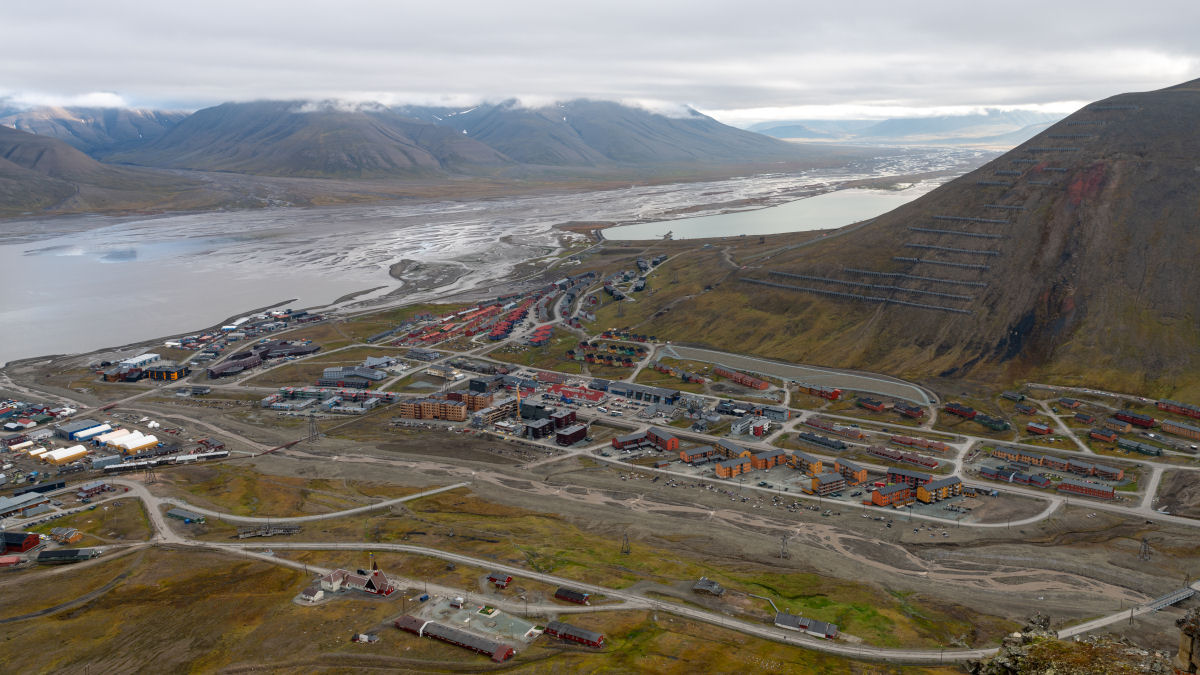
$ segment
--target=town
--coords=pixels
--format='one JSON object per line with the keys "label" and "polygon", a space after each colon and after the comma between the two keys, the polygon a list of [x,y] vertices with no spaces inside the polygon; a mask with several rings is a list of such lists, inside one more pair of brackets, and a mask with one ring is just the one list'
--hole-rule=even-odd
{"label": "town", "polygon": [[[1036,525],[1068,509],[1191,527],[1195,522],[1160,501],[1159,486],[1196,470],[1199,406],[1170,400],[1037,383],[949,400],[916,383],[871,374],[797,365],[680,345],[628,328],[592,328],[667,281],[670,255],[634,258],[632,269],[606,274],[590,270],[494,300],[445,308],[428,306],[342,317],[289,309],[249,315],[205,332],[169,339],[136,353],[92,361],[61,375],[71,383],[42,398],[6,401],[2,407],[5,497],[0,498],[5,548],[0,564],[13,572],[66,563],[94,565],[124,550],[80,531],[78,521],[132,500],[143,502],[156,538],[274,561],[315,575],[294,600],[316,613],[344,598],[373,597],[400,607],[375,626],[344,625],[357,643],[378,644],[381,625],[504,661],[549,639],[600,651],[613,641],[584,611],[653,607],[692,620],[726,626],[784,644],[894,658],[887,645],[864,645],[828,612],[771,605],[766,614],[755,608],[754,589],[698,577],[685,581],[690,605],[621,589],[581,575],[565,577],[432,549],[363,542],[372,560],[360,568],[303,563],[280,556],[322,515],[277,514],[256,520],[207,507],[186,493],[158,494],[173,473],[286,457],[306,458],[337,438],[461,438],[527,471],[580,465],[607,467],[622,484],[635,483],[802,523],[815,519],[909,541],[957,542],[967,530]],[[408,549],[485,571],[468,584],[379,566],[379,557]],[[1134,611],[1151,612],[1188,599],[1196,585],[1185,583],[1148,598]],[[351,509],[370,511],[476,485],[479,476],[465,481]],[[800,540],[779,535],[775,559],[786,562]],[[941,651],[938,658],[978,658],[987,647]],[[203,534],[228,522],[235,544]],[[1087,630],[1128,620],[1128,612],[1112,612]],[[277,427],[293,437],[269,440],[251,429]],[[918,662],[933,655],[906,652],[902,660]],[[92,403],[60,392],[85,393]]]}

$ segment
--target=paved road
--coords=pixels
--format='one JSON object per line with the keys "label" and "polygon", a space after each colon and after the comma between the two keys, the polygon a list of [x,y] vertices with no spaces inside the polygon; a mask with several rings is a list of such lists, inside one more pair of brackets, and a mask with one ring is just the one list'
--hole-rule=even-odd
{"label": "paved road", "polygon": [[668,353],[680,359],[718,363],[737,369],[760,373],[785,379],[803,381],[814,385],[838,387],[904,399],[922,405],[930,405],[937,402],[937,396],[919,385],[881,375],[789,363],[700,348],[669,345],[664,350],[664,354]]}
{"label": "paved road", "polygon": [[[155,531],[154,541],[193,548],[220,550],[312,572],[323,573],[323,569],[257,551],[257,549],[300,550],[392,551],[422,555],[485,569],[492,569],[553,585],[564,585],[623,602],[621,608],[648,608],[728,628],[767,639],[852,658],[903,663],[927,664],[985,658],[996,652],[995,648],[945,650],[879,648],[818,639],[768,625],[748,622],[689,606],[645,597],[636,592],[610,588],[532,571],[506,564],[427,547],[372,542],[350,543],[308,542],[272,542],[268,545],[200,541],[186,538],[170,527],[160,508],[171,501],[151,494],[140,482],[114,478],[113,483],[131,488],[129,493],[143,500]],[[1104,627],[1128,618],[1129,611],[1123,611],[1064,630],[1065,637]],[[386,505],[382,503],[319,516],[326,518],[343,517]],[[530,609],[560,613],[569,608],[545,604],[529,604]],[[466,591],[435,585],[429,587],[445,595],[466,594]],[[461,486],[455,485],[401,498],[412,499]],[[236,520],[242,517],[210,511],[217,518]],[[572,609],[576,611],[606,610],[617,607],[603,606]],[[520,612],[521,608],[508,602],[509,611]],[[280,522],[310,519],[302,517],[297,519],[276,519]],[[409,584],[414,586],[420,582],[412,579]]]}

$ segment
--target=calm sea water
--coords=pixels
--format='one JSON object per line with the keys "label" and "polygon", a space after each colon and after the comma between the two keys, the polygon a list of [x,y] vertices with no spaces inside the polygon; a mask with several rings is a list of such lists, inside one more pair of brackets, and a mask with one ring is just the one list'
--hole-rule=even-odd
{"label": "calm sea water", "polygon": [[606,229],[603,234],[609,240],[636,240],[659,239],[669,232],[674,239],[690,239],[769,234],[835,228],[876,217],[925,194],[938,186],[932,183],[922,183],[903,190],[879,190],[847,189],[806,198],[771,207],[690,218],[634,224]]}
{"label": "calm sea water", "polygon": [[[824,204],[821,197],[794,202],[797,196],[833,187],[844,181],[938,170],[966,170],[986,159],[973,150],[933,149],[922,152],[882,150],[879,158],[842,168],[794,174],[767,174],[712,181],[631,187],[615,190],[453,202],[428,202],[185,214],[148,218],[77,217],[27,223],[29,230],[46,232],[33,242],[0,243],[0,362],[49,354],[83,352],[199,330],[253,309],[294,298],[296,308],[325,304],[351,293],[382,287],[367,298],[397,291],[405,302],[422,302],[472,288],[489,288],[521,262],[554,252],[561,234],[553,226],[570,221],[628,222],[660,219],[680,209],[706,205],[716,214],[723,204],[743,200],[801,204]],[[388,268],[403,259],[461,268],[460,278],[437,289],[407,292],[412,285],[389,277]],[[842,216],[823,218],[816,227],[829,227],[886,210],[905,196],[856,192],[859,211],[843,204]],[[799,207],[790,204],[774,209],[716,216],[714,233],[729,234],[731,218],[774,218]],[[779,219],[772,231],[803,228],[795,216]],[[679,221],[670,222],[678,237],[682,235]],[[645,224],[650,237],[661,235]]]}

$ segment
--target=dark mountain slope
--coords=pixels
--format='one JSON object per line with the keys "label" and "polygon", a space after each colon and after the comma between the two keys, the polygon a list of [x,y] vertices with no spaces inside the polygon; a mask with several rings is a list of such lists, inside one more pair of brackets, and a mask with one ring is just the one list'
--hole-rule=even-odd
{"label": "dark mountain slope", "polygon": [[157,139],[189,114],[184,112],[128,109],[119,108],[55,107],[38,107],[30,109],[0,112],[0,125],[35,134],[58,139],[77,149],[94,156]]}
{"label": "dark mountain slope", "polygon": [[1200,253],[1200,134],[1200,80],[1158,91],[1120,95],[1088,106],[996,160],[864,226],[752,261],[712,294],[672,314],[695,313],[674,333],[705,325],[694,337],[721,334],[743,349],[812,363],[878,369],[914,377],[1022,377],[1030,373],[1162,391],[1196,383],[1200,368],[1200,277],[1194,264]]}
{"label": "dark mountain slope", "polygon": [[331,106],[313,106],[297,102],[228,103],[196,112],[157,140],[136,149],[107,156],[110,161],[160,167],[239,172],[275,176],[368,178],[403,176],[432,176],[450,173],[479,171],[508,164],[509,160],[487,146],[450,130],[412,120],[382,108],[346,110]]}
{"label": "dark mountain slope", "polygon": [[690,109],[672,117],[613,102],[577,100],[535,109],[522,107],[513,102],[478,106],[465,112],[444,108],[402,108],[404,114],[461,131],[522,163],[557,166],[597,166],[614,165],[637,166],[684,164],[697,162],[738,163],[773,161],[795,161],[827,154],[827,150],[800,147],[758,134],[730,127]]}
{"label": "dark mountain slope", "polygon": [[167,198],[186,197],[201,190],[199,183],[187,179],[162,173],[110,166],[97,161],[61,141],[0,126],[0,215],[7,216],[48,211],[76,212],[91,210],[142,208],[163,202]]}

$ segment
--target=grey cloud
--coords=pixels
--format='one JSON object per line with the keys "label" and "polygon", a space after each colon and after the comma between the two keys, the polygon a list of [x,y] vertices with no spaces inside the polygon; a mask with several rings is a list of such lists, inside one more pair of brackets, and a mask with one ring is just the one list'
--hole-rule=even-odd
{"label": "grey cloud", "polygon": [[1200,75],[1200,47],[1193,30],[1200,22],[1200,2],[1160,2],[1149,5],[1095,1],[975,3],[957,2],[778,3],[752,0],[735,3],[673,0],[594,3],[579,8],[568,2],[465,2],[216,2],[193,5],[173,3],[20,3],[5,9],[6,39],[0,47],[0,93],[68,97],[109,91],[145,106],[196,107],[228,100],[370,98],[427,102],[442,95],[454,101],[522,96],[541,99],[582,97],[676,101],[707,110],[808,106],[883,105],[908,107],[1021,105],[1094,99],[1122,91],[1155,88]]}

